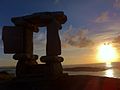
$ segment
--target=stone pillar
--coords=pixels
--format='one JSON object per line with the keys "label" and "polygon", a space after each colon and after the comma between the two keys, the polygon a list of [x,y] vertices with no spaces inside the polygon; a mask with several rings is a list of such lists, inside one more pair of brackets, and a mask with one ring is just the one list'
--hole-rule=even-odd
{"label": "stone pillar", "polygon": [[16,76],[18,77],[25,76],[26,73],[27,75],[27,70],[29,66],[37,64],[36,59],[37,61],[38,57],[37,55],[33,55],[33,30],[27,27],[24,27],[23,34],[23,44],[22,42],[23,46],[23,49],[22,47],[21,53],[16,53],[13,57],[13,59],[18,60],[16,68]]}
{"label": "stone pillar", "polygon": [[61,55],[61,43],[59,35],[59,29],[61,29],[61,25],[58,21],[53,18],[53,19],[47,26],[47,39],[46,52],[46,56],[43,56],[39,59],[43,62],[45,62],[47,67],[48,67],[46,72],[48,73],[46,74],[50,76],[48,77],[55,78],[56,78],[63,74],[63,69],[61,63],[62,61],[63,63],[63,58],[58,56],[59,55]]}
{"label": "stone pillar", "polygon": [[61,55],[61,43],[59,35],[59,30],[61,26],[61,25],[57,20],[53,19],[47,26],[47,40],[46,51],[46,55],[49,56],[54,56]]}

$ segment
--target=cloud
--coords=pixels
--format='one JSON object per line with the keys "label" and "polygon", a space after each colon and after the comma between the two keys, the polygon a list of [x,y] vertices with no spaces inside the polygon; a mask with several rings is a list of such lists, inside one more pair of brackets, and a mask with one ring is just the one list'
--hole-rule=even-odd
{"label": "cloud", "polygon": [[105,23],[105,26],[102,25],[102,27],[100,24],[101,28],[98,27],[94,29],[98,31],[96,32],[91,31],[91,33],[93,33],[91,38],[94,42],[94,43],[98,44],[100,42],[107,42],[105,41],[110,42],[112,42],[115,37],[120,35],[120,28],[119,21],[114,22],[110,23],[107,25]]}
{"label": "cloud", "polygon": [[87,47],[93,45],[93,41],[87,38],[86,33],[87,35],[88,30],[86,29],[82,29],[78,28],[77,30],[73,28],[72,29],[71,25],[67,31],[63,33],[62,39],[62,43],[64,47],[71,46],[82,48],[83,47]]}
{"label": "cloud", "polygon": [[46,44],[46,36],[45,32],[39,31],[40,32],[36,34],[35,33],[33,38],[34,46],[34,51],[36,52],[40,51],[40,52],[44,51],[44,50],[46,47],[45,48]]}
{"label": "cloud", "polygon": [[114,37],[112,42],[114,46],[120,54],[120,35],[119,35],[115,37]]}
{"label": "cloud", "polygon": [[44,44],[46,42],[44,42],[46,37],[45,32],[40,32],[34,35],[34,41],[35,43],[39,43]]}
{"label": "cloud", "polygon": [[120,44],[120,35],[116,37],[115,37],[113,41],[113,43],[117,43]]}
{"label": "cloud", "polygon": [[[77,28],[77,29],[72,27],[71,25],[68,29],[69,30],[63,31],[65,32],[60,32],[60,36],[62,45],[62,49],[63,47],[66,48],[71,46],[75,47],[79,47],[79,48],[83,47],[87,47],[93,45],[93,41],[92,41],[89,39],[88,39],[86,35],[87,35],[88,31],[89,30],[85,29]],[[38,31],[40,32],[34,35],[34,41],[33,39],[34,43],[34,47],[35,51],[40,51],[46,48],[46,33],[44,32]]]}
{"label": "cloud", "polygon": [[114,4],[113,2],[113,7],[118,8],[120,8],[120,0],[115,0]]}
{"label": "cloud", "polygon": [[100,23],[107,22],[109,19],[109,13],[107,12],[103,12],[93,21],[96,23]]}

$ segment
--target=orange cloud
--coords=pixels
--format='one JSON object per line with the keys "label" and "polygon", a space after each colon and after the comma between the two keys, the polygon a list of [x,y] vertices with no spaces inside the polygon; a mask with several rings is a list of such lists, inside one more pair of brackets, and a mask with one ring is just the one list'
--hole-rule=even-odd
{"label": "orange cloud", "polygon": [[62,40],[63,46],[66,46],[64,48],[68,46],[78,47],[79,48],[91,46],[94,44],[93,41],[87,38],[87,34],[88,30],[86,29],[77,28],[77,31],[75,28],[69,27],[69,29],[65,32],[64,32],[62,36]]}
{"label": "orange cloud", "polygon": [[109,13],[108,12],[104,12],[100,14],[94,21],[96,23],[100,23],[105,22],[109,20]]}
{"label": "orange cloud", "polygon": [[120,35],[116,37],[115,37],[113,41],[113,43],[117,43],[120,44]]}

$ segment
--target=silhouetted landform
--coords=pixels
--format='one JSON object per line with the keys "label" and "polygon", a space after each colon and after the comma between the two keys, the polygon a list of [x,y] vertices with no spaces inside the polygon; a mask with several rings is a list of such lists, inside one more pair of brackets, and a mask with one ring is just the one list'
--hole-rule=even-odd
{"label": "silhouetted landform", "polygon": [[120,69],[120,62],[113,62],[112,65],[113,68],[117,68]]}
{"label": "silhouetted landform", "polygon": [[0,80],[10,80],[14,78],[15,76],[12,74],[8,73],[5,71],[1,71],[0,74]]}
{"label": "silhouetted landform", "polygon": [[72,72],[81,71],[90,71],[94,72],[103,71],[111,68],[109,67],[74,67],[70,68],[64,68],[64,71],[74,71]]}
{"label": "silhouetted landform", "polygon": [[3,82],[0,82],[0,90],[120,90],[120,79],[111,78],[103,77],[94,76],[82,75],[73,75],[65,77],[64,77],[54,80],[40,80],[39,78],[33,79],[34,78],[22,79],[15,79]]}

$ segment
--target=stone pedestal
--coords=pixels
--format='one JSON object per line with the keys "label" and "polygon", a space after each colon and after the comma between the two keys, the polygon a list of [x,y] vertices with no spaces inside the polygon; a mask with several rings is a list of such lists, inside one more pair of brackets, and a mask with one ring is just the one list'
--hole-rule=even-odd
{"label": "stone pedestal", "polygon": [[38,59],[38,55],[33,55],[32,57],[28,55],[24,54],[15,54],[13,57],[13,59],[18,60],[16,67],[16,76],[19,77],[23,77],[27,75],[27,74],[31,74],[29,73],[27,72],[29,71],[31,66],[36,65],[37,65],[36,59],[37,60]]}
{"label": "stone pedestal", "polygon": [[62,63],[64,59],[62,57],[54,56],[43,56],[40,58],[41,62],[44,62],[45,63],[47,68],[46,73],[47,77],[56,78],[57,78],[63,75],[63,69],[61,63],[61,61]]}

